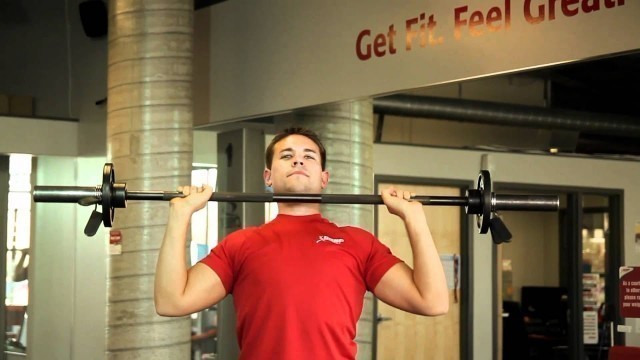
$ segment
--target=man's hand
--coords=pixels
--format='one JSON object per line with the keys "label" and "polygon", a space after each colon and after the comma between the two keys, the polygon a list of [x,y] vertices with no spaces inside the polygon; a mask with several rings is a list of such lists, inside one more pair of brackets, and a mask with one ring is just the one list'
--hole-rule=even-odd
{"label": "man's hand", "polygon": [[184,186],[178,187],[178,191],[183,193],[186,197],[177,197],[170,200],[172,210],[176,211],[181,214],[190,216],[197,211],[204,208],[211,197],[213,193],[212,187],[208,185],[205,185],[200,187],[192,186]]}
{"label": "man's hand", "polygon": [[410,213],[414,213],[418,211],[422,214],[422,205],[420,202],[409,200],[415,194],[408,191],[396,189],[391,187],[382,190],[381,194],[383,201],[387,207],[388,211],[392,214],[398,216],[402,219],[405,220]]}

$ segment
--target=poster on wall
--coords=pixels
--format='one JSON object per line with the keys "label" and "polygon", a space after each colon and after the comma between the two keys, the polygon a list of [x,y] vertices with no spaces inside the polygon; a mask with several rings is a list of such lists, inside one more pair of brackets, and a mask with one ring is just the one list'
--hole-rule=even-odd
{"label": "poster on wall", "polygon": [[640,267],[623,266],[619,268],[619,297],[620,301],[619,308],[622,317],[631,318],[640,318]]}
{"label": "poster on wall", "polygon": [[585,344],[598,344],[598,316],[596,311],[583,311],[583,326],[584,332],[583,338]]}

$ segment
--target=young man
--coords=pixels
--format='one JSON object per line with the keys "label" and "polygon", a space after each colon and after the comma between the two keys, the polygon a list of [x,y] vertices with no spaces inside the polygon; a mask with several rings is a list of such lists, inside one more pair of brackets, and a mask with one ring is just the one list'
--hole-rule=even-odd
{"label": "young man", "polygon": [[[414,269],[410,268],[369,232],[355,227],[340,227],[322,218],[319,203],[278,203],[278,217],[266,224],[233,232],[213,249],[210,254],[186,271],[185,243],[191,215],[205,206],[212,193],[211,187],[181,187],[186,197],[171,200],[169,220],[158,259],[155,286],[155,303],[158,314],[165,316],[184,316],[211,306],[233,293],[237,319],[237,333],[242,359],[356,359],[356,323],[361,314],[365,291],[369,290],[380,300],[392,306],[416,314],[433,316],[447,313],[449,304],[448,291],[443,269],[420,203],[409,200],[411,193],[392,188],[384,189],[381,196],[389,212],[400,217],[404,221],[413,253]],[[268,147],[266,154],[265,184],[272,187],[275,193],[319,193],[328,185],[329,175],[325,168],[325,149],[315,133],[304,129],[291,128],[277,135]]]}

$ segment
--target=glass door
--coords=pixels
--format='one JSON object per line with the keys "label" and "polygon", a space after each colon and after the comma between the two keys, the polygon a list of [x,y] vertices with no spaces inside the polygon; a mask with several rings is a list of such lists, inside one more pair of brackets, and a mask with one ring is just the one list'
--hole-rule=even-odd
{"label": "glass door", "polygon": [[618,201],[616,196],[605,194],[584,194],[582,204],[582,220],[581,233],[582,255],[582,294],[584,341],[585,356],[592,358],[605,358],[615,333],[613,324],[619,322],[616,317],[617,299],[617,276],[620,260],[621,239],[619,229],[620,219],[616,205]]}
{"label": "glass door", "polygon": [[619,344],[622,340],[621,336],[612,330],[620,320],[618,316],[617,270],[621,263],[622,235],[621,237],[622,211],[621,200],[622,194],[614,190],[569,192],[567,209],[561,222],[561,236],[564,240],[564,245],[561,249],[561,258],[567,259],[561,277],[569,289],[569,309],[568,313],[569,333],[569,346],[562,359],[607,359],[609,348],[613,342]]}
{"label": "glass door", "polygon": [[500,183],[499,192],[536,193],[551,193],[560,195],[561,210],[557,213],[505,212],[500,215],[513,234],[512,242],[501,245],[499,260],[501,267],[501,278],[498,288],[503,307],[502,322],[502,349],[503,360],[516,359],[607,359],[608,350],[612,343],[622,344],[622,337],[620,333],[610,330],[622,322],[619,316],[617,279],[622,257],[622,193],[615,190],[598,190],[594,191],[559,188],[530,189],[522,186],[508,186]]}

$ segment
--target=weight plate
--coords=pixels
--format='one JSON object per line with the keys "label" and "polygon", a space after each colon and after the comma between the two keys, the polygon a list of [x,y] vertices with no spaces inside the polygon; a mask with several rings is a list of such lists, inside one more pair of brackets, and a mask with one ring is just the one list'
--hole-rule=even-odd
{"label": "weight plate", "polygon": [[491,217],[491,198],[492,194],[491,189],[491,180],[489,171],[485,170],[481,170],[478,178],[477,185],[477,189],[481,192],[482,204],[482,213],[477,215],[477,225],[479,229],[479,233],[483,234],[487,233],[489,229],[489,225]]}
{"label": "weight plate", "polygon": [[113,185],[115,178],[113,164],[109,163],[105,163],[103,170],[103,178],[101,190],[102,199],[102,209],[103,225],[106,227],[111,227],[113,222],[114,216],[114,209],[111,201],[113,190]]}

